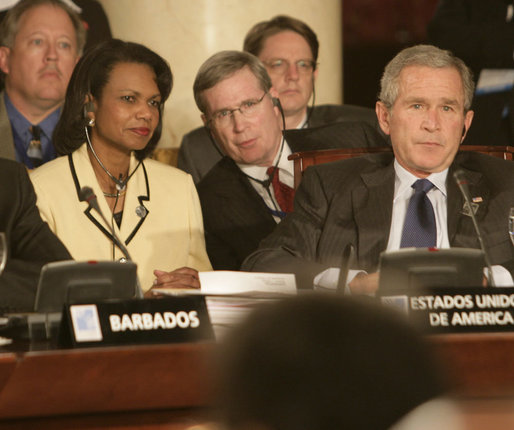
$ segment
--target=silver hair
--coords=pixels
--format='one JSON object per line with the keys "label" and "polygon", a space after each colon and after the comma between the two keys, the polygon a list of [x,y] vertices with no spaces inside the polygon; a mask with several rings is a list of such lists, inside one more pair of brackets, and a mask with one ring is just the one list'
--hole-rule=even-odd
{"label": "silver hair", "polygon": [[444,68],[451,67],[456,69],[460,74],[463,86],[464,94],[464,111],[466,112],[470,109],[474,91],[474,85],[472,73],[465,63],[448,50],[444,50],[431,45],[418,45],[401,50],[387,65],[381,79],[381,88],[379,96],[379,100],[390,110],[398,96],[399,88],[399,77],[401,72],[405,67],[412,66],[426,66],[432,68]]}
{"label": "silver hair", "polygon": [[252,73],[257,79],[261,87],[265,92],[269,91],[272,85],[271,80],[267,72],[265,67],[259,59],[250,53],[239,51],[222,51],[215,54],[205,61],[200,68],[197,74],[193,87],[195,101],[200,111],[205,114],[207,109],[203,95],[205,91],[213,87],[218,83],[234,74],[245,67],[248,67]]}

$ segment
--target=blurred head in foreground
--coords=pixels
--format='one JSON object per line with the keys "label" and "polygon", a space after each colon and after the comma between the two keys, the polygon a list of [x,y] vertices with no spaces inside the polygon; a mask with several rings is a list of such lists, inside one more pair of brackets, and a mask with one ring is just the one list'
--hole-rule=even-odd
{"label": "blurred head in foreground", "polygon": [[[286,300],[259,308],[226,338],[220,349],[221,368],[217,394],[219,418],[223,427],[232,430],[266,430],[403,429],[433,428],[460,429],[458,415],[452,404],[440,397],[444,392],[443,386],[429,353],[420,337],[396,315],[373,303],[326,296],[305,295]],[[417,421],[428,427],[417,427]]]}

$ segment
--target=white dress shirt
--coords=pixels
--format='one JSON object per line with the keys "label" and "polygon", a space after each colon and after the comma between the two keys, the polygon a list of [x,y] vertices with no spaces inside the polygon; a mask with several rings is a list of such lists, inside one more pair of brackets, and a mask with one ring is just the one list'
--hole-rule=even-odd
{"label": "white dress shirt", "polygon": [[[404,222],[409,202],[414,192],[412,185],[419,178],[406,170],[395,159],[394,163],[395,175],[395,187],[393,201],[392,220],[387,250],[399,250],[402,236]],[[441,248],[450,248],[447,227],[447,217],[446,202],[447,198],[446,181],[448,169],[442,172],[434,173],[425,178],[435,185],[427,194],[434,210],[437,234],[436,241],[436,247]]]}
{"label": "white dress shirt", "polygon": [[[275,198],[272,184],[267,190],[260,182],[268,180],[267,171],[268,167],[254,165],[238,164],[238,167],[247,175],[250,182],[254,188],[263,200],[267,207],[272,211],[280,212],[280,208]],[[278,151],[273,162],[273,166],[277,166],[279,170],[279,177],[281,182],[294,189],[294,164],[292,160],[288,160],[288,157],[292,152],[284,138],[282,151]],[[281,219],[279,216],[273,215],[274,220],[279,223]]]}

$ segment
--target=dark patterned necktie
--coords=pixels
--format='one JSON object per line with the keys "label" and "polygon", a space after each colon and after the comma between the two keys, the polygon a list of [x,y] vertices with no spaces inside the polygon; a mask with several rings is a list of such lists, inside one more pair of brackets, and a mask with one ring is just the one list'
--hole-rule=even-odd
{"label": "dark patterned necktie", "polygon": [[[280,207],[282,211],[288,213],[293,211],[294,189],[279,181],[279,169],[275,167],[269,167],[267,170],[268,177],[272,177],[271,183],[273,187],[275,198]],[[275,171],[273,175],[272,173]]]}
{"label": "dark patterned necktie", "polygon": [[415,191],[409,202],[405,219],[400,247],[402,248],[407,247],[436,247],[436,222],[433,207],[426,193],[435,186],[428,179],[418,179],[412,186]]}
{"label": "dark patterned necktie", "polygon": [[41,130],[39,126],[32,125],[29,129],[32,136],[29,146],[27,150],[27,154],[30,159],[32,163],[34,168],[40,166],[43,162],[43,157],[41,143]]}

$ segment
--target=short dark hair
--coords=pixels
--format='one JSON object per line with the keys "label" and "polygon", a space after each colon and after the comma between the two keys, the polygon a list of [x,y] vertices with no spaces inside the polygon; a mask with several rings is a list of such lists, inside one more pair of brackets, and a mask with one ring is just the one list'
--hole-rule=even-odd
{"label": "short dark hair", "polygon": [[203,93],[217,84],[247,66],[252,73],[258,80],[263,91],[268,92],[272,85],[271,80],[262,62],[256,57],[250,53],[239,51],[222,51],[208,58],[201,66],[196,76],[193,87],[193,91],[196,104],[202,113],[206,114],[206,106]]}
{"label": "short dark hair", "polygon": [[0,25],[0,46],[4,46],[12,48],[15,38],[17,34],[20,20],[24,13],[33,8],[43,5],[51,5],[63,9],[68,15],[72,23],[76,33],[77,55],[81,55],[85,46],[86,38],[86,30],[78,14],[66,4],[59,0],[21,0],[10,9],[6,14]]}
{"label": "short dark hair", "polygon": [[292,17],[284,15],[278,15],[268,21],[263,21],[258,23],[251,28],[247,34],[244,41],[243,50],[259,57],[265,41],[267,38],[283,31],[292,31],[297,33],[305,39],[311,50],[314,62],[317,62],[319,47],[319,43],[316,35],[312,29],[304,22]]}
{"label": "short dark hair", "polygon": [[173,80],[169,65],[163,58],[148,48],[140,44],[115,39],[111,39],[100,44],[88,51],[78,62],[73,72],[67,88],[65,100],[61,116],[53,135],[53,142],[58,154],[65,155],[74,151],[86,141],[85,127],[88,123],[88,119],[84,112],[86,97],[91,94],[95,99],[101,99],[103,90],[108,81],[113,68],[119,63],[135,63],[148,65],[154,72],[156,76],[156,82],[161,98],[161,105],[158,124],[148,144],[144,149],[135,151],[136,156],[140,161],[151,153],[159,141],[162,130],[162,106],[171,92]]}
{"label": "short dark hair", "polygon": [[273,430],[318,430],[351,429],[372,430],[387,429],[416,407],[443,394],[444,389],[438,369],[422,338],[403,320],[401,315],[375,303],[370,298],[350,299],[324,293],[299,296],[257,308],[241,325],[228,332],[224,341],[219,348],[216,397],[218,418],[228,430],[240,429],[249,424]]}

